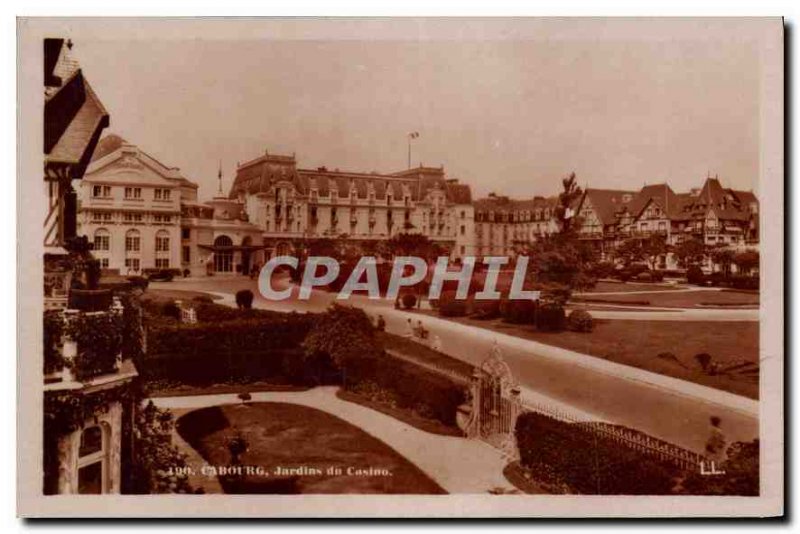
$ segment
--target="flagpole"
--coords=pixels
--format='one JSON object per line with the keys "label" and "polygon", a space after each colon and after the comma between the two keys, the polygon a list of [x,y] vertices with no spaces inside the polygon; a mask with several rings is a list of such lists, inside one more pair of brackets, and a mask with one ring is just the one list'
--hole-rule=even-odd
{"label": "flagpole", "polygon": [[407,165],[407,169],[411,169],[411,135],[410,133],[407,137],[408,144]]}

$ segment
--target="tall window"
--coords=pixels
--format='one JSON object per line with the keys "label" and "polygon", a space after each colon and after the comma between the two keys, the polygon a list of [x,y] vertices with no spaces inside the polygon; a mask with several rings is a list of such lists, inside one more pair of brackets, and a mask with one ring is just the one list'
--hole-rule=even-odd
{"label": "tall window", "polygon": [[126,252],[139,252],[141,247],[141,239],[139,231],[131,229],[126,234]]}
{"label": "tall window", "polygon": [[77,465],[78,469],[78,494],[99,494],[108,492],[108,465],[107,456],[108,444],[107,432],[99,424],[85,429],[81,432],[79,445]]}
{"label": "tall window", "polygon": [[155,242],[155,252],[169,252],[169,233],[162,231],[156,235]]}
{"label": "tall window", "polygon": [[160,268],[168,268],[170,260],[170,238],[169,233],[165,230],[160,230],[156,233],[155,240],[155,267]]}
{"label": "tall window", "polygon": [[110,251],[110,235],[108,230],[102,228],[95,231],[94,238],[94,251]]}
{"label": "tall window", "polygon": [[214,268],[215,272],[233,272],[233,253],[231,247],[234,245],[230,237],[222,235],[216,238],[214,242]]}
{"label": "tall window", "polygon": [[168,189],[155,188],[157,189],[154,189],[154,199],[157,200],[170,200],[171,191]]}

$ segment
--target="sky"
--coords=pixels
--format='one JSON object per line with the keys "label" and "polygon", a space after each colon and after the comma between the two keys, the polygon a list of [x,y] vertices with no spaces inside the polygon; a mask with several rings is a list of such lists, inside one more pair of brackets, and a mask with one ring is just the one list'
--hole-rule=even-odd
{"label": "sky", "polygon": [[112,118],[109,129],[200,184],[201,199],[217,194],[217,172],[221,161],[226,194],[238,164],[265,153],[295,154],[299,167],[388,172],[406,169],[408,132],[420,132],[412,145],[412,165],[444,166],[447,176],[471,185],[475,199],[491,192],[516,197],[557,194],[562,177],[574,171],[583,187],[636,189],[646,184],[668,182],[677,193],[701,186],[707,174],[718,175],[724,186],[757,191],[759,164],[759,58],[757,48],[747,39],[654,40],[529,39],[481,40],[206,40],[202,39],[82,40],[76,34],[73,52]]}

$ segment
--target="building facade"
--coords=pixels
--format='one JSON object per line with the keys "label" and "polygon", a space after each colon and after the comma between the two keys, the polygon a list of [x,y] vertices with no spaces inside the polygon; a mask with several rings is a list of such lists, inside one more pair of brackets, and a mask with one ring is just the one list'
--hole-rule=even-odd
{"label": "building facade", "polygon": [[389,174],[329,170],[325,167],[314,169],[297,168],[295,156],[266,154],[238,166],[236,177],[228,197],[243,204],[249,221],[263,230],[263,244],[278,255],[299,250],[311,239],[333,238],[359,245],[390,239],[401,233],[417,233],[427,237],[455,257],[469,255],[472,244],[474,214],[470,188],[454,179],[447,179],[443,168],[421,167]]}
{"label": "building facade", "polygon": [[473,248],[475,257],[498,256],[515,256],[521,252],[528,249],[544,236],[557,231],[554,210],[557,202],[556,198],[535,197],[531,199],[516,200],[492,193],[487,197],[474,202],[474,227]]}
{"label": "building facade", "polygon": [[124,274],[139,274],[148,270],[181,268],[181,202],[185,197],[196,198],[197,186],[181,175],[179,169],[166,166],[134,145],[114,135],[106,137],[100,142],[79,189],[80,208],[79,233],[88,237],[94,245],[93,253],[103,267]]}
{"label": "building facade", "polygon": [[[702,186],[687,193],[675,193],[666,183],[646,186],[639,191],[609,190],[587,188],[577,206],[576,211],[581,221],[580,238],[593,245],[604,259],[612,259],[615,248],[628,239],[648,239],[653,236],[662,236],[668,246],[675,247],[688,240],[696,240],[708,247],[725,247],[738,251],[758,249],[759,237],[758,214],[758,200],[753,192],[724,188],[718,178],[708,176]],[[668,252],[658,259],[658,269],[674,269],[679,267],[673,254]],[[707,270],[714,270],[711,260],[707,258],[703,267]]]}

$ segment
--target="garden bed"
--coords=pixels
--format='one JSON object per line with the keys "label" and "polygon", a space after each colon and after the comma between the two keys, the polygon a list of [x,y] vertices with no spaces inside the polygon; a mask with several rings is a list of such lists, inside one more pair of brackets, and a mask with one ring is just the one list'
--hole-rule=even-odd
{"label": "garden bed", "polygon": [[[243,440],[245,451],[239,455],[240,465],[261,466],[269,475],[222,476],[218,477],[225,493],[256,494],[441,494],[447,493],[423,472],[383,442],[341,419],[316,409],[287,403],[249,403],[206,408],[190,412],[178,419],[177,428],[180,435],[212,466],[226,466],[231,464],[231,440]],[[377,474],[363,474],[370,468],[382,470]],[[333,474],[334,469],[340,469],[342,474]]]}
{"label": "garden bed", "polygon": [[441,435],[459,437],[463,437],[463,432],[456,427],[444,424],[437,420],[423,417],[412,410],[397,407],[387,403],[379,402],[354,392],[340,389],[336,394],[338,398],[350,402],[366,407],[403,422],[420,430],[431,433]]}

